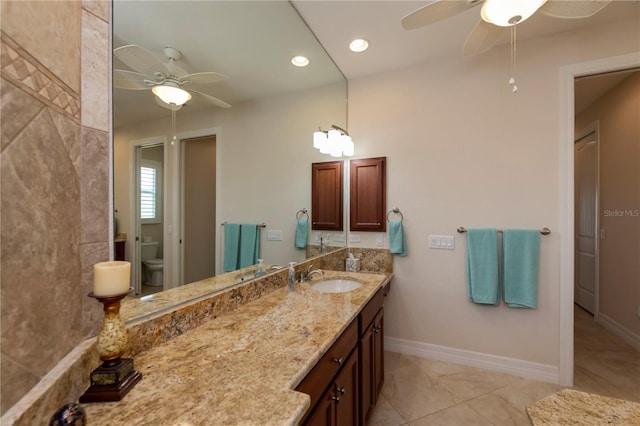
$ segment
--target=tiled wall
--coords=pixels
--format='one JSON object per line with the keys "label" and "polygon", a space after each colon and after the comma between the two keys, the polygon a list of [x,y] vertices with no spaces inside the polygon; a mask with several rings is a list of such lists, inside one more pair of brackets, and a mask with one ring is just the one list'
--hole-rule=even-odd
{"label": "tiled wall", "polygon": [[0,111],[1,117],[0,228],[1,344],[1,410],[3,414],[25,394],[84,338],[95,334],[102,316],[99,304],[85,295],[91,290],[92,264],[109,258],[109,134],[110,128],[109,93],[109,37],[110,3],[106,1],[3,1],[1,5]]}

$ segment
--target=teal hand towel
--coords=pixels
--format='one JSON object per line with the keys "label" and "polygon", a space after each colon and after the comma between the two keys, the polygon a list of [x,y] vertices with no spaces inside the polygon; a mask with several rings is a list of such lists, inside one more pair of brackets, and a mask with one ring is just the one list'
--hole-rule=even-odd
{"label": "teal hand towel", "polygon": [[238,266],[238,262],[240,245],[240,225],[238,224],[224,223],[224,258],[223,267],[225,272],[236,270]]}
{"label": "teal hand towel", "polygon": [[308,236],[308,220],[303,219],[297,221],[295,237],[295,247],[298,249],[302,249],[306,248]]}
{"label": "teal hand towel", "polygon": [[242,224],[240,227],[240,239],[239,262],[238,268],[242,268],[256,264],[259,256],[259,239],[258,228],[256,224]]}
{"label": "teal hand towel", "polygon": [[469,300],[475,303],[497,305],[499,302],[499,279],[498,256],[498,245],[497,230],[493,228],[486,228],[484,229],[470,229],[467,231],[468,291]]}
{"label": "teal hand towel", "polygon": [[388,222],[389,236],[389,246],[391,254],[396,254],[400,256],[408,256],[407,247],[403,229],[403,221],[396,221],[394,222]]}
{"label": "teal hand towel", "polygon": [[539,230],[503,230],[503,299],[510,307],[531,308],[537,308],[538,279],[539,267],[540,235]]}

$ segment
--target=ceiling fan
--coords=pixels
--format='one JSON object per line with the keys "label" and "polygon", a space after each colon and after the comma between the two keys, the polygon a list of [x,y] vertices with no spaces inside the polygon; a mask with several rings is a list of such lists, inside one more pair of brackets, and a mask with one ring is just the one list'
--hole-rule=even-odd
{"label": "ceiling fan", "polygon": [[180,108],[195,95],[216,106],[226,108],[231,107],[228,103],[218,98],[190,88],[194,85],[212,84],[228,79],[225,75],[214,72],[207,72],[189,73],[176,63],[182,56],[181,52],[173,47],[164,47],[164,53],[169,62],[163,62],[153,53],[137,45],[127,45],[114,49],[114,55],[134,71],[115,69],[113,76],[115,88],[130,90],[152,90],[156,97],[156,102],[161,106],[176,111]]}
{"label": "ceiling fan", "polygon": [[465,41],[464,55],[476,55],[488,51],[509,26],[515,30],[515,26],[521,23],[538,11],[553,18],[570,19],[587,18],[594,15],[607,5],[611,0],[455,0],[435,0],[402,18],[402,26],[408,30],[419,28],[448,18],[482,4],[481,18]]}

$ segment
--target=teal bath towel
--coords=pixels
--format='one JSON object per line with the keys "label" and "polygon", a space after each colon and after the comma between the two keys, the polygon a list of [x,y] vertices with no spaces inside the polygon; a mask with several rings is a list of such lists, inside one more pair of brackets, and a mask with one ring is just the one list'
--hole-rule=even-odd
{"label": "teal bath towel", "polygon": [[240,242],[239,261],[238,268],[242,268],[256,264],[259,257],[259,234],[257,224],[242,224],[240,227]]}
{"label": "teal bath towel", "polygon": [[537,303],[539,263],[540,239],[540,232],[536,230],[503,230],[503,299],[510,307],[529,308],[537,308]]}
{"label": "teal bath towel", "polygon": [[467,231],[468,269],[468,292],[469,300],[475,303],[497,305],[500,299],[499,288],[498,247],[497,229],[492,228],[484,229],[470,229]]}
{"label": "teal bath towel", "polygon": [[302,219],[297,221],[295,237],[295,247],[298,249],[302,249],[306,248],[308,236],[308,220]]}
{"label": "teal bath towel", "polygon": [[403,221],[397,221],[395,222],[388,222],[389,236],[389,246],[391,254],[396,254],[400,256],[408,256],[407,247],[403,229]]}
{"label": "teal bath towel", "polygon": [[225,223],[224,226],[224,260],[223,267],[225,272],[236,270],[238,266],[240,243],[240,224]]}

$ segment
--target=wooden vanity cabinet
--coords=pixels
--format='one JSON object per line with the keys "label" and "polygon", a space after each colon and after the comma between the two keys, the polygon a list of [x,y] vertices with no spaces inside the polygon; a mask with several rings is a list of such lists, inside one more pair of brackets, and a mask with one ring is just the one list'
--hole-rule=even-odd
{"label": "wooden vanity cabinet", "polygon": [[357,319],[353,321],[298,386],[296,390],[310,395],[311,404],[301,424],[305,425],[340,426],[346,425],[351,426],[364,425],[371,410],[376,405],[384,380],[384,343],[383,302],[390,289],[390,282],[379,290],[360,313]]}
{"label": "wooden vanity cabinet", "polygon": [[384,288],[380,289],[359,315],[359,337],[358,346],[359,350],[360,378],[360,416],[362,424],[366,424],[370,410],[376,405],[384,380],[384,327],[383,316],[384,312],[382,304],[389,289],[389,284]]}

